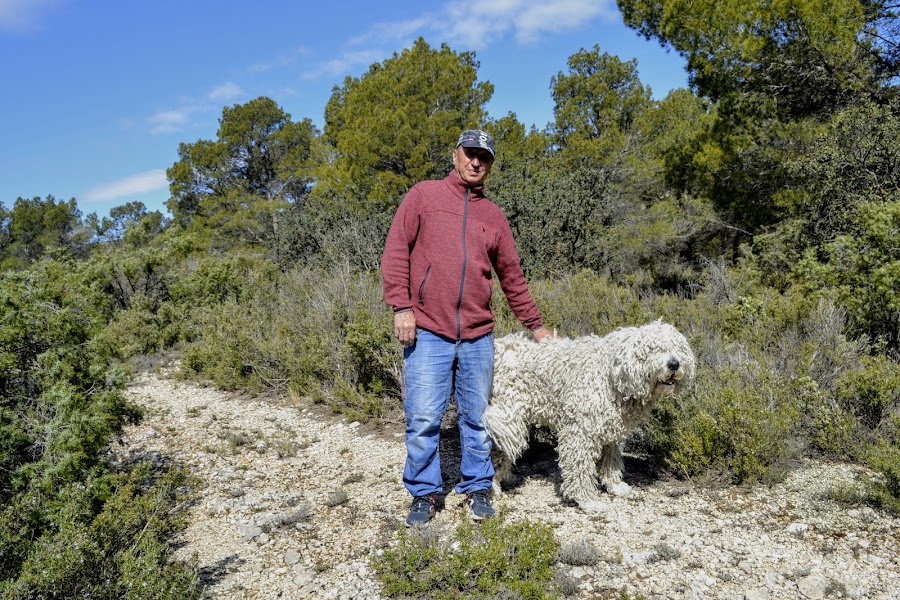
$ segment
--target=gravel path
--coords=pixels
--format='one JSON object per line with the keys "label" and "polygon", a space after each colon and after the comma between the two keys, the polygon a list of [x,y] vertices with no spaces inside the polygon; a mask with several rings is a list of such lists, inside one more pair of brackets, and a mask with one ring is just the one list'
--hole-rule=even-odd
{"label": "gravel path", "polygon": [[[176,542],[178,559],[197,558],[208,598],[375,599],[382,597],[368,560],[394,541],[410,500],[400,481],[404,454],[402,426],[397,423],[375,433],[326,415],[317,407],[294,406],[283,398],[252,398],[145,373],[129,385],[127,396],[148,411],[141,425],[129,428],[115,452],[121,460],[147,457],[184,464],[205,484],[190,511],[191,524]],[[608,513],[593,518],[560,501],[556,489],[558,473],[549,451],[524,466],[522,484],[494,502],[513,516],[547,520],[563,546],[585,541],[601,551],[597,566],[564,566],[569,576],[580,581],[577,598],[616,598],[621,590],[652,599],[711,598],[741,599],[844,598],[900,600],[900,520],[867,507],[847,509],[827,499],[824,492],[836,485],[855,485],[864,471],[859,466],[810,462],[799,467],[785,483],[771,488],[709,488],[678,481],[636,481],[626,465],[626,478],[637,490],[629,499],[606,497]],[[460,517],[462,498],[450,492],[432,527],[451,526]],[[453,449],[449,444],[443,458],[449,476],[453,468]]]}

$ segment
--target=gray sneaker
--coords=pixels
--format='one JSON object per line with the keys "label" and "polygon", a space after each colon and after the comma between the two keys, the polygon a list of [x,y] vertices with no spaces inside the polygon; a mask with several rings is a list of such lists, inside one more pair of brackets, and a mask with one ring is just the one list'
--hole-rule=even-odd
{"label": "gray sneaker", "polygon": [[495,510],[491,507],[490,494],[488,489],[483,489],[467,494],[465,504],[472,519],[478,521],[495,516]]}
{"label": "gray sneaker", "polygon": [[426,524],[435,515],[435,509],[436,499],[434,494],[429,495],[414,497],[410,509],[406,522],[407,527]]}

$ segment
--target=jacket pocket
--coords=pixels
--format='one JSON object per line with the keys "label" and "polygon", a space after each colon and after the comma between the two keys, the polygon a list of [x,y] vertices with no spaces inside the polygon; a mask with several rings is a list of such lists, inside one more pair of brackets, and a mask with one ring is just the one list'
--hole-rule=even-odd
{"label": "jacket pocket", "polygon": [[418,290],[418,301],[420,304],[424,304],[425,288],[431,268],[430,264],[426,267],[426,271],[421,283],[420,284]]}

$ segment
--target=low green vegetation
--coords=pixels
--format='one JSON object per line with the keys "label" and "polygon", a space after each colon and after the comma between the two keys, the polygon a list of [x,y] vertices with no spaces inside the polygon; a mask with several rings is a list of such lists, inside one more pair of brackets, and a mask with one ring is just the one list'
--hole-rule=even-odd
{"label": "low green vegetation", "polygon": [[154,467],[149,461],[119,470],[106,460],[106,447],[125,425],[139,418],[139,410],[122,399],[121,390],[128,373],[108,355],[97,336],[105,328],[111,309],[104,297],[88,287],[72,263],[44,260],[25,271],[10,271],[0,275],[0,393],[0,598],[198,598],[201,590],[194,567],[174,562],[168,540],[183,524],[178,510],[196,487],[188,475],[175,468]]}
{"label": "low green vegetation", "polygon": [[466,517],[451,531],[442,531],[431,527],[400,530],[398,547],[385,551],[375,564],[386,596],[426,597],[438,600],[460,600],[477,596],[531,599],[559,598],[559,588],[554,569],[559,548],[548,525],[529,521],[512,522],[500,515],[477,526]]}

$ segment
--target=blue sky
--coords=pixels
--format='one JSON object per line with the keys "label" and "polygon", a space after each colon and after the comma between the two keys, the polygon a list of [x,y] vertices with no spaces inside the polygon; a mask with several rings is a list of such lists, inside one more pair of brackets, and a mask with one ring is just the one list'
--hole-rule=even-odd
{"label": "blue sky", "polygon": [[474,51],[480,64],[479,80],[493,82],[496,92],[487,107],[492,118],[514,112],[522,123],[542,128],[553,119],[550,77],[567,70],[567,60],[575,52],[595,46],[624,60],[637,59],[640,78],[658,99],[687,82],[683,59],[625,27],[613,0],[491,0],[479,2],[341,1],[326,2],[205,0],[0,0],[0,201],[9,209],[18,197],[75,198],[83,213],[106,214],[111,207],[142,200],[151,210],[163,209],[169,193],[164,171],[177,160],[178,143],[215,138],[222,108],[268,95],[296,120],[308,117],[321,129],[325,105],[333,87],[408,47],[420,35],[434,48],[445,42],[456,52]]}

